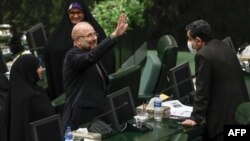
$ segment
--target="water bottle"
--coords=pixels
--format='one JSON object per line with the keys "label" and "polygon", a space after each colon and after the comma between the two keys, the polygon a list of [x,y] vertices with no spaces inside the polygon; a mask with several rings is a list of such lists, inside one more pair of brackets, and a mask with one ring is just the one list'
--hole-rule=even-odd
{"label": "water bottle", "polygon": [[156,97],[154,99],[154,119],[158,121],[161,121],[162,120],[163,112],[162,105],[162,101],[160,97],[158,96],[160,95],[156,95]]}
{"label": "water bottle", "polygon": [[73,141],[74,137],[73,136],[73,132],[72,134],[71,127],[69,126],[67,126],[65,132],[65,137],[64,135],[65,141]]}

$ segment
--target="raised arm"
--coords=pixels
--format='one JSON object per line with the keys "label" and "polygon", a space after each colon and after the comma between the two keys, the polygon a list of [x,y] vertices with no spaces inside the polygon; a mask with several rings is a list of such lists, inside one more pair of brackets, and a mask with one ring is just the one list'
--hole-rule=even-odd
{"label": "raised arm", "polygon": [[117,26],[115,30],[111,35],[111,36],[116,37],[118,37],[124,34],[128,26],[127,22],[126,18],[127,20],[127,17],[125,13],[122,13],[119,17],[118,23]]}

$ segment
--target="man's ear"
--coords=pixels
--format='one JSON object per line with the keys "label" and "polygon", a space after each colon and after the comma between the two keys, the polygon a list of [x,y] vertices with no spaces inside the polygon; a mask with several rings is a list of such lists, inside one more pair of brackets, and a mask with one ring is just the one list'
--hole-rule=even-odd
{"label": "man's ear", "polygon": [[203,46],[204,42],[200,37],[196,37],[196,39],[198,42],[198,46]]}

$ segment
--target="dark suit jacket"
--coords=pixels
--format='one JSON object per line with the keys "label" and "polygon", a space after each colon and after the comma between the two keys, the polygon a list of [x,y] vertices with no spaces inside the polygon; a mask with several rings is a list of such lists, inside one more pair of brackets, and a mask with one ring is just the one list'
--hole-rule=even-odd
{"label": "dark suit jacket", "polygon": [[[98,44],[96,48],[89,51],[83,51],[76,47],[70,49],[67,53],[64,61],[63,74],[64,86],[66,94],[67,94],[63,119],[64,124],[71,125],[73,129],[78,127],[78,126],[90,121],[94,117],[104,112],[106,105],[105,99],[106,95],[106,87],[103,80],[101,78],[97,69],[96,65],[101,58],[105,55],[105,53],[111,49],[115,43],[115,41],[108,37]],[[107,74],[102,71],[102,73],[107,81],[108,79]]]}
{"label": "dark suit jacket", "polygon": [[0,126],[1,124],[0,133],[0,140],[3,141],[7,141],[7,137],[8,121],[9,117],[8,115],[9,107],[8,109],[9,93],[9,82],[5,75],[1,73],[0,74]]}
{"label": "dark suit jacket", "polygon": [[195,56],[196,74],[196,93],[194,101],[194,107],[193,112],[191,118],[199,122],[201,121],[203,117],[206,119],[209,137],[213,137],[218,134],[223,132],[223,124],[234,124],[235,122],[234,116],[236,108],[239,104],[245,101],[249,100],[243,74],[238,60],[234,52],[224,43],[216,39],[214,39],[207,43],[204,47],[199,50]]}

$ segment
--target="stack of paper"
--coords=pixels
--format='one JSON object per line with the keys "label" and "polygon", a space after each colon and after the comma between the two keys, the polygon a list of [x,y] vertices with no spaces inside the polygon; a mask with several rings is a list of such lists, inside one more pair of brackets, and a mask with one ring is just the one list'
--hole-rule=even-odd
{"label": "stack of paper", "polygon": [[162,103],[162,106],[166,106],[170,107],[170,116],[168,117],[173,118],[189,118],[191,115],[192,110],[193,112],[193,107],[184,105],[178,100],[173,100],[169,101],[166,101]]}

